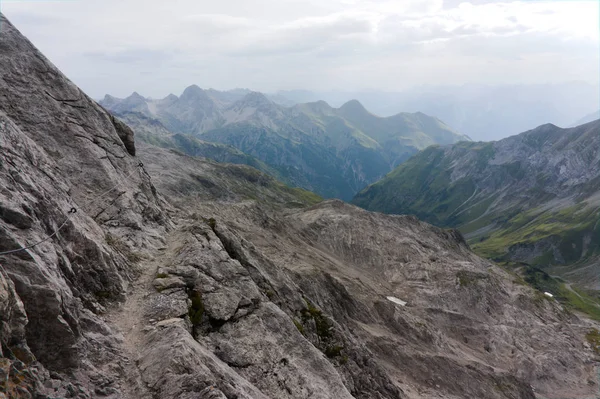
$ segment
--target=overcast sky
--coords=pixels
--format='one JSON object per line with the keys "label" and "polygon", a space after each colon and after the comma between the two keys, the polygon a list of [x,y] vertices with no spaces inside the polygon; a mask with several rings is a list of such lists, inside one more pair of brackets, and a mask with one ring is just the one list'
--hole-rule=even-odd
{"label": "overcast sky", "polygon": [[146,96],[162,97],[171,92],[178,94],[187,86],[194,83],[204,88],[227,89],[241,87],[264,91],[283,89],[336,90],[378,89],[392,91],[422,84],[509,83],[542,83],[578,80],[597,83],[599,78],[599,1],[527,1],[523,2],[424,0],[160,0],[78,0],[54,1],[0,0],[3,13],[69,77],[95,99],[107,93],[123,97],[135,90]]}

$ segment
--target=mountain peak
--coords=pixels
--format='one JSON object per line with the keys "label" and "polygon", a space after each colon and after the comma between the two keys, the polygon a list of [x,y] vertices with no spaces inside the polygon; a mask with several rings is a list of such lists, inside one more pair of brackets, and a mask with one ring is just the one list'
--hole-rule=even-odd
{"label": "mountain peak", "polygon": [[265,95],[259,92],[252,91],[245,95],[245,96],[238,102],[246,106],[253,106],[257,107],[263,105],[271,105],[272,103]]}
{"label": "mountain peak", "polygon": [[352,99],[344,104],[340,107],[340,110],[344,112],[350,112],[354,113],[358,112],[363,113],[368,113],[367,109],[357,100],[356,99]]}
{"label": "mountain peak", "polygon": [[552,123],[546,123],[537,127],[536,129],[541,129],[539,130],[548,129],[562,129],[556,125]]}
{"label": "mountain peak", "polygon": [[108,101],[112,102],[115,101],[119,101],[122,100],[118,98],[108,94],[105,94],[105,95],[102,101]]}
{"label": "mountain peak", "polygon": [[128,107],[134,107],[138,106],[145,105],[147,100],[137,92],[134,91],[131,95],[125,98],[122,102],[122,104],[126,105]]}
{"label": "mountain peak", "polygon": [[326,109],[330,109],[331,107],[327,102],[323,100],[320,100],[313,103],[311,104],[313,104],[319,108]]}
{"label": "mountain peak", "polygon": [[325,101],[321,100],[314,102],[310,102],[303,104],[299,104],[300,107],[304,106],[305,107],[313,112],[322,112],[320,113],[331,111],[332,107]]}
{"label": "mountain peak", "polygon": [[123,100],[124,101],[131,104],[132,103],[142,103],[146,101],[146,99],[137,92],[135,90],[134,92]]}
{"label": "mountain peak", "polygon": [[189,100],[201,98],[209,98],[206,92],[198,86],[194,84],[187,87],[184,91],[180,97],[180,99],[184,100]]}
{"label": "mountain peak", "polygon": [[99,104],[106,108],[110,108],[109,109],[123,101],[124,100],[107,94],[106,94],[103,99],[99,101]]}

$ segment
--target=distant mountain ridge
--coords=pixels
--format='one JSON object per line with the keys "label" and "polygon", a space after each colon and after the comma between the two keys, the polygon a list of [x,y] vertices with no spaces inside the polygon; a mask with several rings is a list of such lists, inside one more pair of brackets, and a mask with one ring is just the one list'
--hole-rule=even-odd
{"label": "distant mountain ridge", "polygon": [[252,166],[256,169],[268,174],[276,178],[281,179],[280,173],[275,169],[270,167],[263,162],[231,146],[218,143],[201,140],[193,136],[178,133],[173,134],[159,121],[139,112],[125,112],[120,114],[120,119],[135,130],[135,142],[142,142],[165,148],[176,150],[190,156],[208,158],[220,162]]}
{"label": "distant mountain ridge", "polygon": [[573,127],[588,123],[596,120],[600,119],[600,110],[599,110],[587,115],[571,125],[571,127]]}
{"label": "distant mountain ridge", "polygon": [[551,271],[594,288],[600,288],[598,273],[600,269],[600,120],[565,130],[550,124],[495,142],[465,142],[443,147],[431,147],[421,152],[376,183],[363,190],[354,198],[353,203],[369,210],[398,214],[412,214],[439,226],[460,228],[478,253],[500,261],[523,261]]}
{"label": "distant mountain ridge", "polygon": [[455,86],[425,85],[398,91],[372,90],[352,91],[319,91],[297,90],[279,91],[270,97],[275,101],[286,105],[314,101],[318,99],[324,100],[334,106],[339,106],[353,98],[358,99],[368,109],[378,115],[389,116],[400,110],[411,112],[421,111],[429,115],[434,115],[458,131],[478,141],[498,140],[527,130],[535,126],[550,122],[561,127],[576,126],[593,120],[582,120],[574,125],[583,116],[600,107],[598,83],[574,82],[551,84],[502,84],[498,85],[470,84]]}
{"label": "distant mountain ridge", "polygon": [[[313,191],[323,196],[349,200],[362,188],[377,180],[418,151],[434,144],[451,144],[469,138],[456,132],[439,120],[421,113],[402,113],[385,118],[374,115],[368,111],[355,99],[338,108],[333,108],[323,101],[300,104],[289,107],[278,105],[261,93],[243,90],[224,92],[208,90],[192,85],[185,89],[181,96],[170,95],[158,100],[145,98],[136,92],[123,100],[108,95],[100,102],[103,106],[145,135],[189,134],[206,141],[229,145],[261,161],[276,171],[278,177],[287,183]],[[157,124],[164,126],[164,131],[156,131]]]}

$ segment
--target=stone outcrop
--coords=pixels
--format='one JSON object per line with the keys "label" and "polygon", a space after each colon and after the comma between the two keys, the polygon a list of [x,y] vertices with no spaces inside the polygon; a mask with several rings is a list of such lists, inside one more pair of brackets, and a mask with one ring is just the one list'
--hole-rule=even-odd
{"label": "stone outcrop", "polygon": [[131,130],[117,121],[70,82],[48,61],[2,16],[0,23],[0,253],[39,243],[30,249],[0,256],[3,286],[2,307],[3,328],[1,332],[3,355],[13,366],[3,370],[10,373],[17,363],[26,377],[13,389],[39,392],[55,397],[92,396],[119,373],[102,370],[102,356],[117,352],[117,339],[99,315],[110,305],[124,298],[128,284],[138,273],[140,252],[159,244],[166,225],[158,198],[148,176],[131,155],[134,151]]}
{"label": "stone outcrop", "polygon": [[[162,317],[152,304],[170,302],[175,290],[189,295],[187,323],[177,322],[222,361],[269,397],[310,397],[314,392],[298,390],[287,369],[313,382],[320,382],[294,366],[300,352],[302,362],[320,354],[334,367],[348,393],[356,398],[505,397],[534,398],[532,386],[545,397],[574,397],[596,393],[595,355],[587,349],[585,335],[595,327],[555,302],[519,282],[517,278],[473,254],[460,233],[433,227],[413,217],[369,213],[339,201],[328,201],[306,209],[286,208],[286,203],[267,196],[248,202],[250,193],[229,179],[228,191],[214,192],[210,201],[202,188],[183,192],[174,182],[188,188],[191,171],[183,167],[181,162],[199,162],[158,148],[143,147],[140,153],[160,191],[169,192],[173,204],[197,216],[179,236],[171,236],[173,253],[166,249],[154,279],[155,286],[175,278],[180,286],[153,294],[165,299],[149,301],[153,335],[175,314],[185,311],[181,300],[177,312],[167,309]],[[319,390],[335,397],[335,379],[327,378]],[[219,386],[213,374],[198,390]],[[408,302],[402,307],[386,299],[389,295]],[[159,173],[169,165],[177,166],[166,176]],[[202,168],[206,179],[215,179],[215,173]],[[305,341],[314,347],[310,352],[302,350]],[[280,378],[285,386],[270,381]],[[324,368],[317,374],[330,375]],[[278,363],[274,372],[268,367]],[[294,351],[286,346],[293,342]]]}

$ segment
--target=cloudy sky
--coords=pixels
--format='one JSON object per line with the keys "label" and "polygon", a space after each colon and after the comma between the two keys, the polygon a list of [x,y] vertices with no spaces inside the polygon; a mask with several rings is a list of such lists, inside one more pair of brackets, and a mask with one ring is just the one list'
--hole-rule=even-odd
{"label": "cloudy sky", "polygon": [[529,1],[519,2],[435,0],[166,0],[75,0],[53,1],[0,0],[2,12],[60,68],[90,95],[101,98],[106,92],[122,97],[136,90],[147,96],[161,97],[171,92],[178,94],[192,82],[204,88],[227,89],[241,87],[264,91],[283,89],[335,90],[357,90],[366,89],[399,90],[420,84],[511,83],[556,83],[576,80],[597,83],[599,78],[599,1]]}

